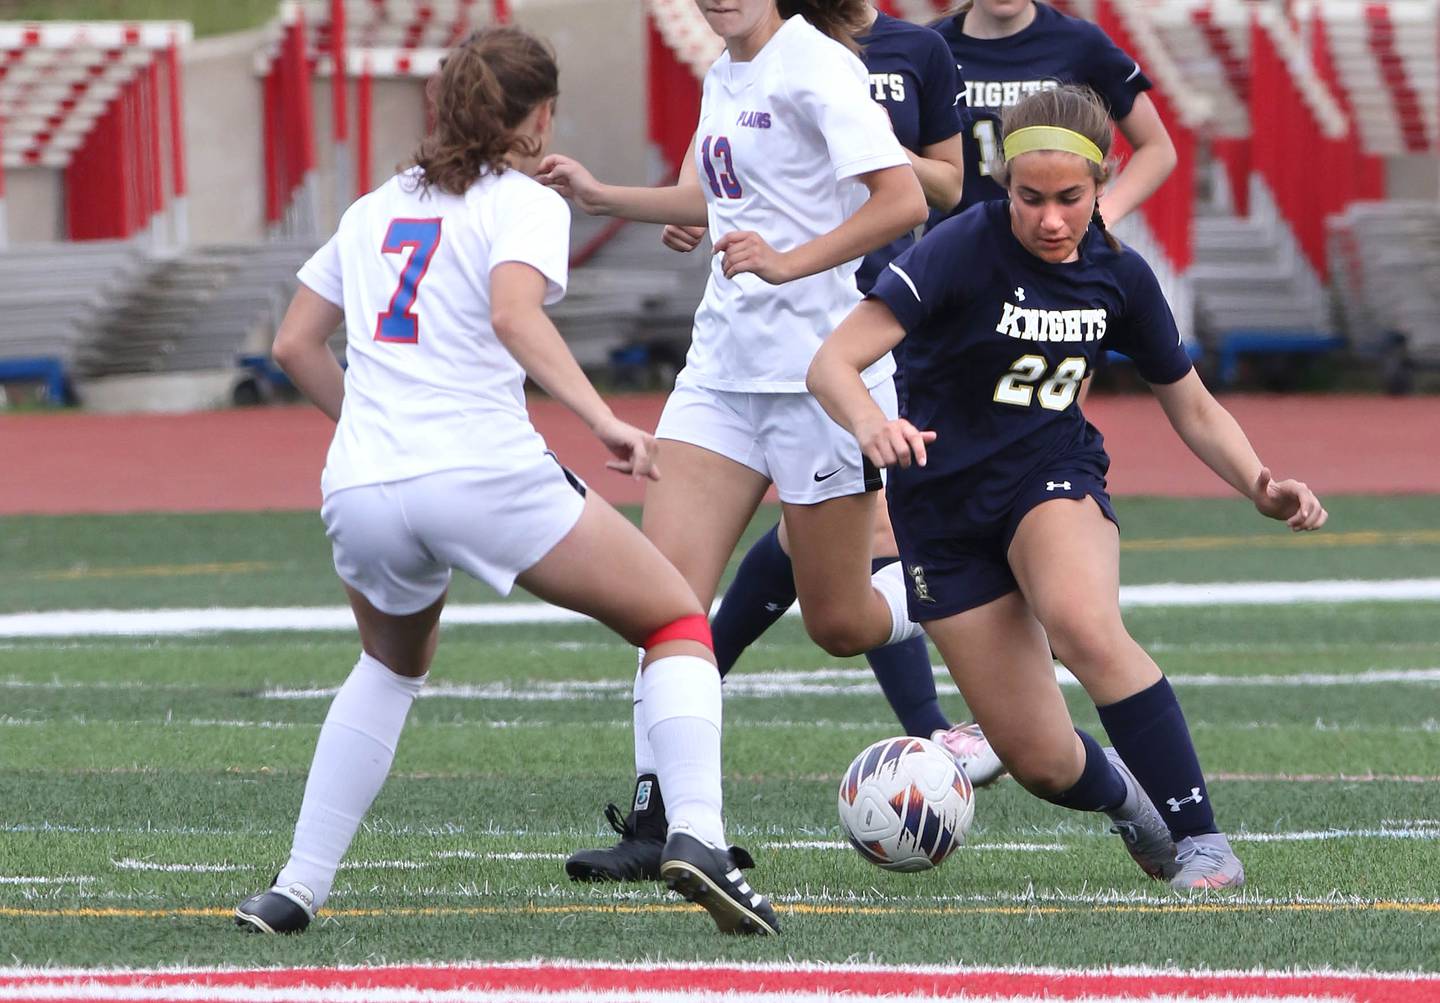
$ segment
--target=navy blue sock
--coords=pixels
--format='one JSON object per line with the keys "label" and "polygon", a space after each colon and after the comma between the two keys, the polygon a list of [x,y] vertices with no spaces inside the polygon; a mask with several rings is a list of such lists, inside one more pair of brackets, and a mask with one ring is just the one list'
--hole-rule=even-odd
{"label": "navy blue sock", "polygon": [[1081,776],[1074,785],[1065,791],[1047,798],[1050,802],[1063,807],[1086,811],[1102,811],[1114,808],[1122,803],[1127,793],[1126,783],[1119,773],[1106,757],[1099,743],[1089,734],[1077,728],[1076,732],[1084,745],[1086,757]]}
{"label": "navy blue sock", "polygon": [[1176,840],[1191,836],[1218,832],[1203,775],[1181,708],[1168,680],[1162,678],[1158,683],[1132,696],[1098,709],[1100,719],[1113,745],[1158,809]]}
{"label": "navy blue sock", "polygon": [[712,628],[717,664],[722,678],[731,670],[743,651],[773,625],[796,600],[792,562],[779,544],[778,524],[753,544],[742,560],[734,579],[726,591],[719,610],[713,618]]}
{"label": "navy blue sock", "polygon": [[[889,704],[908,735],[927,738],[937,730],[946,730],[952,725],[940,709],[928,647],[923,636],[896,644],[872,650],[865,656]],[[893,557],[873,559],[872,573],[896,561]]]}

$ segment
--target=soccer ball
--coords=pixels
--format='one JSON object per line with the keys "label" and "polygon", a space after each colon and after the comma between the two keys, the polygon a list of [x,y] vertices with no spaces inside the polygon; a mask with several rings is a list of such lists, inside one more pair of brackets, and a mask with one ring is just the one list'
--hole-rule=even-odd
{"label": "soccer ball", "polygon": [[879,741],[866,748],[854,760],[841,781],[838,797],[839,818],[849,841],[865,859],[887,870],[910,872],[936,867],[963,843],[974,814],[973,788],[968,778],[945,749],[927,739],[900,737]]}

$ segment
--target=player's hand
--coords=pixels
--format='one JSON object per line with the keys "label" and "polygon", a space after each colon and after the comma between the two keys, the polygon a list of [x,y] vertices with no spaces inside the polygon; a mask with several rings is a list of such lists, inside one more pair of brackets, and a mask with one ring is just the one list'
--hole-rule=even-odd
{"label": "player's hand", "polygon": [[865,422],[856,428],[855,434],[863,453],[876,467],[883,468],[894,466],[907,468],[913,464],[924,467],[927,463],[926,446],[937,439],[937,432],[917,430],[909,421],[902,419],[887,420],[882,417]]}
{"label": "player's hand", "polygon": [[1269,468],[1262,468],[1252,492],[1255,506],[1265,516],[1286,522],[1296,532],[1320,529],[1328,519],[1328,514],[1313,491],[1305,483],[1294,480],[1274,481]]}
{"label": "player's hand", "polygon": [[604,188],[584,166],[572,158],[556,154],[545,156],[539,165],[536,180],[572,200],[585,212],[592,215],[601,211],[601,194]]}
{"label": "player's hand", "polygon": [[612,417],[597,425],[592,431],[616,458],[606,462],[606,468],[630,475],[637,480],[659,480],[660,474],[655,464],[658,446],[654,436],[617,418]]}
{"label": "player's hand", "polygon": [[777,285],[789,281],[793,277],[786,266],[786,255],[775,250],[757,233],[750,231],[732,231],[715,242],[715,251],[723,255],[722,266],[724,275],[729,279],[740,273],[753,273],[771,285]]}
{"label": "player's hand", "polygon": [[706,227],[666,225],[662,232],[662,242],[667,248],[682,253],[688,253],[694,250],[702,241],[707,231]]}

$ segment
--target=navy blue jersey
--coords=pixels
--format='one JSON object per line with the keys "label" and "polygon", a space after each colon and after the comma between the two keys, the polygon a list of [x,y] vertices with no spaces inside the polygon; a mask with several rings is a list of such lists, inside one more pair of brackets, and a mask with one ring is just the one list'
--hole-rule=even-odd
{"label": "navy blue jersey", "polygon": [[[964,193],[955,213],[980,202],[1007,197],[1005,191],[990,177],[988,163],[999,151],[1001,111],[1038,90],[1060,84],[1088,85],[1108,103],[1112,119],[1119,120],[1129,115],[1137,95],[1153,86],[1134,59],[1116,46],[1096,24],[1063,14],[1046,4],[1037,2],[1035,20],[1023,30],[1005,38],[979,39],[963,34],[964,13],[939,21],[935,27],[948,44],[965,82],[959,102],[966,150]],[[946,215],[932,213],[931,226]]]}
{"label": "navy blue jersey", "polygon": [[[908,150],[918,153],[927,146],[947,140],[962,130],[956,106],[957,95],[963,86],[944,40],[932,29],[879,13],[869,32],[857,39],[869,74],[872,97],[886,108],[898,141]],[[907,234],[893,243],[870,254],[862,263],[855,280],[863,293],[869,289],[880,270],[915,241]]]}
{"label": "navy blue jersey", "polygon": [[1151,383],[1174,383],[1193,368],[1158,283],[1147,263],[1132,250],[1113,251],[1093,224],[1081,243],[1078,261],[1050,264],[1029,253],[1012,233],[1007,200],[986,202],[944,222],[886,268],[869,294],[889,308],[908,333],[899,360],[905,395],[903,413],[917,428],[938,432],[925,466],[891,470],[891,512],[914,534],[926,535],[926,527],[992,527],[1006,513],[1022,483],[1039,468],[1073,460],[1097,466],[1102,477],[1107,464],[1101,434],[1087,422],[1075,401],[1081,381],[1105,350],[1121,351],[1133,359],[1139,373]]}

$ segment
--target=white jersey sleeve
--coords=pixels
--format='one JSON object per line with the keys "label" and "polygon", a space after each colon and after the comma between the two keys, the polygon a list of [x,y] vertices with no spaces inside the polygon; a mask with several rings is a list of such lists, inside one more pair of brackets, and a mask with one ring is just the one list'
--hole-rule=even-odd
{"label": "white jersey sleeve", "polygon": [[870,99],[869,78],[862,61],[836,45],[816,49],[814,56],[800,72],[787,72],[786,79],[790,99],[805,116],[816,124],[826,143],[836,182],[877,170],[908,164],[908,159],[895,136],[888,115],[880,104]]}
{"label": "white jersey sleeve", "polygon": [[337,232],[304,264],[297,274],[299,281],[314,292],[334,305],[343,309],[344,305],[342,270]]}
{"label": "white jersey sleeve", "polygon": [[516,262],[529,265],[541,273],[547,281],[545,305],[556,303],[564,296],[568,281],[570,211],[562,196],[550,189],[534,184],[514,193],[507,199],[493,203],[495,215],[489,265],[491,271],[501,263]]}

